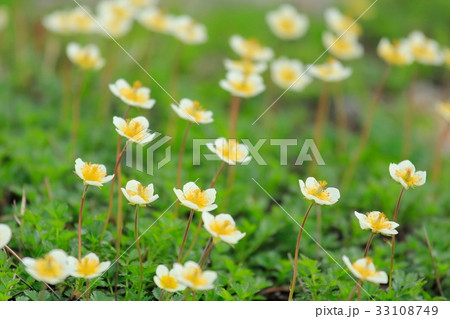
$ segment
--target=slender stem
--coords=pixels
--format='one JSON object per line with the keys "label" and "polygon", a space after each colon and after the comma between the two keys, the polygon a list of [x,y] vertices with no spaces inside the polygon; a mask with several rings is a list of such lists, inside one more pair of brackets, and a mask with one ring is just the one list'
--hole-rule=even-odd
{"label": "slender stem", "polygon": [[365,249],[364,254],[364,258],[367,257],[368,252],[372,241],[375,233],[373,232],[372,231],[366,246]]}
{"label": "slender stem", "polygon": [[345,153],[347,145],[347,136],[348,124],[346,111],[343,93],[342,87],[342,83],[337,83],[336,94],[334,99],[336,107],[336,119],[338,131],[337,149],[339,153]]}
{"label": "slender stem", "polygon": [[[394,263],[395,242],[395,240],[396,236],[392,234],[391,253],[390,265],[389,278],[389,291],[391,291],[392,287],[392,278]],[[399,209],[400,203],[405,189],[402,187],[396,206],[394,215],[393,220],[395,223],[397,220]]]}
{"label": "slender stem", "polygon": [[361,294],[362,282],[360,279],[357,284],[358,288],[357,301],[360,301],[361,299]]}
{"label": "slender stem", "polygon": [[182,301],[186,301],[187,298],[190,292],[192,291],[191,288],[187,288],[185,291],[184,295],[183,296]]}
{"label": "slender stem", "polygon": [[165,291],[166,290],[162,289],[159,299],[159,301],[162,301],[163,297],[164,297]]}
{"label": "slender stem", "polygon": [[214,187],[216,183],[218,178],[221,174],[226,165],[226,163],[224,162],[222,162],[217,172],[213,178],[210,184],[210,188],[213,188]]}
{"label": "slender stem", "polygon": [[42,283],[42,287],[39,294],[38,299],[39,301],[43,301],[44,299],[47,286],[46,285],[43,281]]}
{"label": "slender stem", "polygon": [[203,254],[199,263],[200,268],[202,268],[210,254],[215,244],[213,239],[211,236],[210,239],[208,241]]}
{"label": "slender stem", "polygon": [[404,118],[403,129],[402,158],[408,158],[411,152],[412,130],[413,123],[414,119],[414,92],[416,88],[417,76],[417,68],[412,77],[408,91],[408,100],[406,105]]}
{"label": "slender stem", "polygon": [[79,128],[80,122],[81,104],[81,100],[83,91],[83,87],[85,80],[85,75],[84,71],[79,79],[79,81],[77,91],[77,92],[74,98],[73,104],[72,125],[71,137],[72,147],[75,147],[75,144],[78,138]]}
{"label": "slender stem", "polygon": [[350,301],[353,297],[357,290],[360,283],[359,281],[354,287],[347,298],[347,301]]}
{"label": "slender stem", "polygon": [[136,204],[135,217],[135,237],[137,250],[138,254],[140,269],[140,278],[138,296],[138,300],[140,300],[143,284],[143,261],[141,251],[139,238],[138,227],[139,210],[140,206]]}
{"label": "slender stem", "polygon": [[424,225],[423,229],[425,237],[426,242],[430,256],[431,259],[436,282],[440,295],[445,298],[445,297],[441,284],[439,275],[432,250],[432,248],[428,235],[428,234],[426,229]]}
{"label": "slender stem", "polygon": [[198,291],[194,290],[192,296],[192,301],[195,301],[196,296],[196,292]]}
{"label": "slender stem", "polygon": [[188,232],[189,232],[190,225],[192,221],[194,213],[194,211],[195,210],[191,209],[188,221],[184,234],[181,246],[179,252],[177,262],[179,263],[181,260],[182,255]]}
{"label": "slender stem", "polygon": [[166,299],[165,300],[165,301],[169,301],[172,294],[170,291],[167,295]]}
{"label": "slender stem", "polygon": [[317,254],[318,256],[321,252],[321,248],[320,250],[321,245],[322,235],[322,211],[321,213],[322,207],[319,205],[317,205],[316,210],[317,229],[316,232],[316,238],[318,245],[316,245],[316,248]]}
{"label": "slender stem", "polygon": [[322,90],[322,92],[319,98],[314,128],[314,141],[318,149],[319,148],[320,148],[322,137],[322,130],[324,120],[327,115],[328,97],[329,93],[328,84],[324,83]]}
{"label": "slender stem", "polygon": [[364,149],[368,142],[373,124],[376,109],[382,96],[383,91],[388,79],[391,72],[391,67],[389,64],[376,90],[368,111],[368,114],[361,134],[357,148],[345,173],[342,180],[342,187],[340,188],[346,189],[352,178],[355,172],[361,156]]}
{"label": "slender stem", "polygon": [[294,292],[298,266],[298,258],[299,252],[300,242],[305,224],[308,216],[314,204],[314,202],[312,202],[307,210],[307,211],[303,219],[299,232],[297,240],[295,254],[294,261],[293,278],[291,284],[289,296],[288,301],[292,300],[293,294]]}
{"label": "slender stem", "polygon": [[90,299],[90,284],[89,279],[86,279],[86,301],[89,301]]}
{"label": "slender stem", "polygon": [[82,229],[82,220],[84,203],[86,195],[89,185],[86,185],[82,196],[81,199],[81,203],[79,212],[78,227],[78,260],[81,261],[82,243],[82,233],[81,235]]}
{"label": "slender stem", "polygon": [[231,139],[235,139],[236,137],[236,132],[239,113],[240,106],[242,101],[242,98],[234,96],[233,95],[231,99],[230,112],[230,119],[229,126],[230,124],[229,133],[229,138]]}
{"label": "slender stem", "polygon": [[[182,169],[183,157],[186,143],[190,128],[192,123],[189,120],[185,130],[180,148],[178,160],[177,171],[177,181],[176,188],[180,190],[181,184],[181,177]],[[178,200],[176,204],[175,203],[174,216],[175,218],[178,217],[179,206],[180,204]]]}

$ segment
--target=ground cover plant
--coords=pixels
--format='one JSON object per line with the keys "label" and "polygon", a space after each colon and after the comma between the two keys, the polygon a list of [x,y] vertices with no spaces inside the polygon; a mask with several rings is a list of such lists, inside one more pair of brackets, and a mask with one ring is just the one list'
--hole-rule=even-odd
{"label": "ground cover plant", "polygon": [[448,15],[450,4],[446,0],[418,1],[290,1],[159,1],[145,0],[47,1],[35,9],[26,1],[3,1],[0,10],[0,90],[1,94],[0,141],[0,300],[445,300],[450,294],[448,238],[450,199],[449,137],[450,123]]}

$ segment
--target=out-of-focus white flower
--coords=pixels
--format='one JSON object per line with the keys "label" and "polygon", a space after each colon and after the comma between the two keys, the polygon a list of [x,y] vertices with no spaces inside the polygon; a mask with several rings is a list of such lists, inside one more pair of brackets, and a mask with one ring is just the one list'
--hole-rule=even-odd
{"label": "out-of-focus white flower", "polygon": [[67,254],[63,251],[59,249],[56,249],[51,251],[46,255],[42,258],[35,259],[27,257],[23,258],[23,262],[26,267],[26,271],[35,279],[53,285],[61,282],[65,280],[69,274],[69,270],[67,259]]}
{"label": "out-of-focus white flower", "polygon": [[170,34],[174,26],[175,17],[166,13],[160,9],[156,7],[150,7],[145,9],[137,15],[137,19],[141,24],[141,25],[150,30],[156,32],[166,34]]}
{"label": "out-of-focus white flower", "polygon": [[230,39],[230,45],[233,50],[239,55],[243,58],[246,59],[258,61],[268,61],[273,58],[274,54],[271,48],[267,47],[263,47],[260,43],[256,38],[245,39],[238,35],[233,35]]}
{"label": "out-of-focus white flower", "polygon": [[104,15],[98,17],[98,23],[102,26],[97,29],[98,34],[108,38],[108,37],[119,38],[124,36],[128,34],[132,28],[132,24],[133,20],[129,19],[121,19]]}
{"label": "out-of-focus white flower", "polygon": [[400,66],[409,65],[414,61],[414,59],[409,42],[408,40],[404,39],[399,40],[392,43],[386,38],[382,38],[379,43],[377,47],[377,52],[379,56],[389,64]]}
{"label": "out-of-focus white flower", "polygon": [[187,120],[194,123],[201,124],[207,124],[213,122],[213,112],[211,111],[204,110],[201,104],[197,101],[193,101],[185,98],[180,101],[179,106],[175,105],[176,104],[171,104],[172,109],[183,119]]}
{"label": "out-of-focus white flower", "polygon": [[178,263],[174,264],[174,268],[175,272],[178,276],[178,280],[184,285],[194,290],[209,290],[214,288],[213,282],[217,279],[217,273],[213,271],[203,271],[200,266],[196,263],[192,261],[187,261],[184,266]]}
{"label": "out-of-focus white flower", "polygon": [[326,9],[324,13],[325,20],[327,25],[329,29],[333,30],[336,34],[340,35],[344,33],[353,35],[359,37],[362,33],[362,29],[360,25],[352,18],[344,15],[336,8],[332,7]]}
{"label": "out-of-focus white flower", "polygon": [[446,101],[448,102],[439,102],[437,105],[437,112],[448,122],[450,122],[450,101]]}
{"label": "out-of-focus white flower", "polygon": [[239,144],[235,139],[226,140],[226,139],[222,137],[215,140],[214,144],[210,143],[207,143],[207,147],[214,153],[222,160],[230,165],[235,165],[238,163],[245,164],[249,162],[253,158],[247,154],[249,154],[249,150],[247,146],[243,144]]}
{"label": "out-of-focus white flower", "polygon": [[3,6],[0,6],[0,31],[6,28],[6,27],[9,22],[9,17],[7,8]]}
{"label": "out-of-focus white flower", "polygon": [[214,237],[215,242],[222,241],[231,245],[238,243],[246,234],[239,231],[236,226],[233,218],[228,214],[221,214],[214,216],[207,212],[203,212],[202,217],[205,229]]}
{"label": "out-of-focus white flower", "polygon": [[68,44],[66,51],[68,57],[71,62],[85,70],[98,70],[102,68],[105,64],[105,60],[101,56],[99,48],[93,44],[87,45],[83,47],[76,43],[72,42]]}
{"label": "out-of-focus white flower", "polygon": [[263,82],[263,78],[258,74],[245,74],[238,71],[229,71],[226,75],[226,79],[219,81],[221,88],[229,92],[233,95],[239,97],[248,98],[253,97],[261,93],[265,90],[265,86]]}
{"label": "out-of-focus white flower", "polygon": [[125,0],[109,0],[105,1],[101,1],[97,6],[97,13],[98,17],[106,18],[112,18],[120,20],[131,20],[133,16],[133,7]]}
{"label": "out-of-focus white flower", "polygon": [[364,52],[362,45],[358,42],[358,38],[351,34],[346,34],[340,37],[336,36],[330,32],[325,32],[322,38],[324,46],[329,49],[330,53],[340,59],[347,60],[355,59],[361,57]]}
{"label": "out-of-focus white flower", "polygon": [[71,33],[79,33],[81,34],[86,33],[91,33],[97,30],[98,27],[95,22],[84,9],[80,8],[81,7],[77,7],[71,11],[69,21],[64,22],[71,24]]}
{"label": "out-of-focus white flower", "polygon": [[121,188],[123,194],[129,202],[130,204],[135,205],[145,206],[152,203],[159,198],[160,195],[154,194],[154,189],[153,184],[149,184],[146,188],[139,182],[135,180],[129,180],[126,185],[125,188]]}
{"label": "out-of-focus white flower", "polygon": [[79,157],[75,162],[75,172],[83,181],[85,185],[90,185],[100,187],[104,184],[112,180],[114,175],[107,176],[106,166],[99,164],[94,164],[82,161]]}
{"label": "out-of-focus white flower", "polygon": [[9,242],[12,236],[12,232],[9,226],[5,224],[0,224],[0,249],[1,249],[6,246]]}
{"label": "out-of-focus white flower", "polygon": [[395,181],[399,183],[406,189],[413,188],[419,186],[424,185],[426,181],[426,171],[417,171],[416,173],[415,167],[409,160],[405,160],[397,164],[391,163],[389,166],[389,171],[391,176]]}
{"label": "out-of-focus white flower", "polygon": [[234,71],[242,73],[247,75],[252,73],[259,74],[263,73],[267,68],[267,64],[264,62],[255,62],[247,60],[235,60],[225,59],[224,64],[226,69],[231,72]]}
{"label": "out-of-focus white flower", "polygon": [[398,234],[398,231],[396,229],[399,225],[398,223],[391,221],[382,213],[378,211],[372,211],[365,214],[362,214],[355,211],[355,215],[359,221],[361,229],[365,230],[370,228],[373,233],[380,233],[384,235],[389,236]]}
{"label": "out-of-focus white flower", "polygon": [[293,59],[289,59],[285,57],[282,57],[272,62],[271,67],[271,77],[274,83],[278,86],[283,89],[288,89],[299,92],[303,90],[312,80],[310,76],[306,74],[304,66],[302,62],[298,60]]}
{"label": "out-of-focus white flower", "polygon": [[43,26],[48,30],[55,33],[62,34],[68,34],[72,32],[72,26],[70,22],[72,15],[72,11],[64,10],[65,11],[59,10],[60,11],[55,11],[45,16],[42,21]]}
{"label": "out-of-focus white flower", "polygon": [[323,181],[318,181],[312,177],[308,177],[305,182],[299,179],[299,183],[301,191],[307,200],[313,200],[316,204],[321,205],[333,205],[338,201],[340,197],[340,193],[337,188],[331,187],[326,188],[327,182]]}
{"label": "out-of-focus white flower", "polygon": [[184,206],[194,210],[195,211],[204,212],[211,211],[217,208],[217,204],[214,204],[216,197],[216,190],[213,188],[207,189],[203,191],[193,182],[188,182],[183,186],[183,190],[178,189],[174,188],[173,190],[181,204]]}
{"label": "out-of-focus white flower", "polygon": [[69,274],[74,277],[81,278],[89,279],[94,278],[99,276],[108,269],[111,263],[108,261],[104,262],[100,262],[98,256],[94,253],[90,253],[82,258],[81,261],[74,257],[69,256],[67,260],[69,269]]}
{"label": "out-of-focus white flower", "polygon": [[368,281],[377,284],[386,284],[388,281],[388,277],[386,273],[382,271],[376,271],[372,258],[367,257],[365,258],[359,259],[352,264],[347,256],[343,256],[343,260],[346,265],[353,274],[359,279],[363,281]]}
{"label": "out-of-focus white flower", "polygon": [[113,119],[113,123],[116,128],[116,132],[120,135],[127,138],[130,141],[141,145],[145,145],[154,139],[156,135],[156,133],[151,134],[149,130],[149,122],[145,117],[141,116],[131,119],[126,120],[120,117],[114,116]]}
{"label": "out-of-focus white flower", "polygon": [[344,67],[341,62],[335,59],[331,58],[325,63],[320,65],[311,65],[309,68],[309,74],[316,78],[326,82],[337,82],[342,81],[350,77],[352,73],[352,69],[348,67]]}
{"label": "out-of-focus white flower", "polygon": [[298,12],[294,7],[288,4],[284,4],[278,9],[267,14],[266,20],[270,28],[275,35],[280,38],[289,40],[301,38],[306,32],[309,26],[309,20],[307,16]]}
{"label": "out-of-focus white flower", "polygon": [[150,88],[144,87],[141,82],[135,81],[132,87],[125,79],[119,79],[114,83],[109,85],[110,90],[114,95],[118,97],[125,103],[129,105],[141,108],[147,109],[151,109],[155,104],[155,100],[150,98],[150,94],[151,92]]}
{"label": "out-of-focus white flower", "polygon": [[412,31],[408,37],[409,42],[411,49],[413,55],[415,60],[420,63],[428,65],[440,65],[444,63],[444,55],[439,45],[435,40],[428,38],[420,31]]}
{"label": "out-of-focus white flower", "polygon": [[180,267],[174,268],[170,270],[164,265],[159,265],[156,269],[156,276],[153,277],[154,281],[158,287],[166,291],[171,292],[182,291],[187,287],[180,283],[178,279],[180,276]]}
{"label": "out-of-focus white flower", "polygon": [[195,45],[205,43],[207,40],[207,31],[205,26],[197,22],[193,19],[187,15],[183,15],[175,18],[172,25],[172,34],[177,38],[183,42],[187,44]]}
{"label": "out-of-focus white flower", "polygon": [[140,10],[144,9],[148,7],[155,6],[159,3],[159,0],[126,0],[126,2],[130,4],[135,10]]}

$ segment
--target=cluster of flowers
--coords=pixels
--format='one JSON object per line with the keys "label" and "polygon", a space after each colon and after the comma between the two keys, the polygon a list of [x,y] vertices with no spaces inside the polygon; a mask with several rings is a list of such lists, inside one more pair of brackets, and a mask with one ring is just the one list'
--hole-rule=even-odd
{"label": "cluster of flowers", "polygon": [[204,25],[197,22],[189,16],[185,15],[177,16],[171,15],[166,13],[161,9],[157,7],[157,0],[107,0],[98,3],[95,14],[84,8],[79,7],[68,10],[56,11],[46,16],[43,20],[43,25],[52,32],[65,35],[76,34],[98,34],[111,36],[116,38],[124,36],[128,34],[132,28],[134,21],[138,21],[141,25],[149,30],[154,32],[172,35],[184,43],[189,44],[199,44],[204,43],[207,39],[207,31]]}
{"label": "cluster of flowers", "polygon": [[[426,172],[422,171],[416,171],[415,167],[408,159],[397,164],[390,164],[389,168],[389,172],[392,178],[402,186],[402,190],[393,217],[393,221],[389,220],[384,213],[377,211],[371,211],[365,214],[362,214],[356,211],[354,213],[359,222],[361,229],[365,230],[370,229],[372,232],[366,247],[363,258],[359,259],[352,263],[347,256],[343,256],[343,260],[349,269],[361,282],[366,281],[378,284],[384,284],[388,283],[388,275],[382,271],[377,271],[371,258],[367,256],[374,235],[378,233],[385,236],[392,236],[392,242],[391,267],[389,280],[392,280],[393,255],[394,251],[395,237],[399,232],[395,229],[400,225],[396,222],[398,214],[400,202],[402,195],[405,190],[423,185],[426,181]],[[308,214],[314,204],[321,205],[333,205],[340,199],[340,193],[338,189],[332,187],[326,188],[327,182],[319,181],[312,177],[308,177],[305,182],[301,180],[299,182],[301,191],[306,199],[312,201],[300,230],[296,250],[294,268],[294,277],[292,282],[290,298],[292,298],[295,283],[298,252],[301,235]],[[362,289],[359,282],[359,289]]]}

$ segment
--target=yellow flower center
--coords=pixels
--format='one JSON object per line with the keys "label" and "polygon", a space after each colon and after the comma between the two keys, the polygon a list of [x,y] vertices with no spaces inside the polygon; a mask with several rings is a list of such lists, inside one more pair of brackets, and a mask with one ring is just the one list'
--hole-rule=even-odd
{"label": "yellow flower center", "polygon": [[422,45],[415,45],[411,47],[411,50],[414,56],[428,60],[432,60],[435,56],[434,51],[430,49],[428,45],[424,44]]}
{"label": "yellow flower center", "polygon": [[261,52],[262,50],[262,48],[260,43],[256,38],[253,38],[246,40],[243,44],[244,51],[246,52],[246,56],[251,57]]}
{"label": "yellow flower center", "polygon": [[78,52],[77,52],[74,58],[75,63],[85,69],[91,69],[95,67],[98,62],[98,61],[97,57],[91,55],[88,51],[83,50]]}
{"label": "yellow flower center", "polygon": [[136,196],[136,195],[140,197],[146,202],[150,201],[149,200],[149,198],[146,193],[146,188],[141,185],[143,184],[138,184],[138,186],[137,191],[131,190],[127,190],[127,193],[131,196]]}
{"label": "yellow flower center", "polygon": [[201,209],[205,207],[209,204],[209,200],[206,194],[206,191],[201,191],[200,189],[196,189],[186,192],[183,196],[184,200],[188,201],[195,204]]}
{"label": "yellow flower center", "polygon": [[254,85],[245,80],[241,82],[239,81],[238,83],[237,81],[231,82],[232,87],[237,91],[240,92],[248,94],[250,94],[254,92]]}
{"label": "yellow flower center", "polygon": [[366,213],[367,217],[366,221],[367,221],[373,231],[378,232],[379,232],[384,229],[390,229],[392,228],[387,217],[382,213],[377,214],[373,212]]}
{"label": "yellow flower center", "polygon": [[344,37],[341,37],[340,39],[336,41],[337,37],[333,39],[334,44],[332,48],[336,50],[337,51],[343,52],[343,53],[351,51],[352,47],[352,41]]}
{"label": "yellow flower center", "polygon": [[297,74],[291,69],[287,67],[286,67],[282,69],[280,73],[281,77],[283,80],[283,81],[291,83],[295,81],[297,78]]}
{"label": "yellow flower center", "polygon": [[402,170],[397,170],[396,172],[396,176],[400,178],[410,187],[412,187],[416,185],[416,183],[420,181],[422,179],[413,173],[413,169],[410,167],[409,167]]}
{"label": "yellow flower center", "polygon": [[350,26],[354,23],[354,19],[350,17],[346,16],[345,16],[340,19],[338,23],[338,28],[342,31],[344,31],[348,29],[348,32],[356,35],[359,36],[362,34],[362,29],[360,25],[356,23],[352,26]]}
{"label": "yellow flower center", "polygon": [[279,21],[279,25],[280,29],[286,33],[292,33],[294,30],[294,23],[290,17],[282,17]]}
{"label": "yellow flower center", "polygon": [[186,113],[192,117],[197,121],[204,119],[204,111],[203,107],[198,101],[194,101],[193,104],[193,106],[185,109]]}
{"label": "yellow flower center", "polygon": [[217,152],[223,157],[228,160],[235,161],[239,161],[243,159],[244,155],[239,149],[237,146],[240,145],[234,140],[229,140],[225,145],[216,147]]}
{"label": "yellow flower center", "polygon": [[228,220],[221,221],[215,220],[211,222],[210,226],[209,226],[212,231],[218,235],[230,235],[234,233],[237,230],[235,226]]}
{"label": "yellow flower center", "polygon": [[146,135],[146,131],[142,124],[140,122],[132,120],[127,119],[126,124],[122,125],[120,128],[123,134],[124,134],[129,138],[134,141],[138,141],[142,140],[145,136]]}
{"label": "yellow flower center", "polygon": [[327,184],[327,182],[323,181],[319,181],[315,187],[306,187],[305,185],[306,192],[310,195],[315,197],[321,200],[327,201],[331,200],[329,192],[325,190],[325,188]]}
{"label": "yellow flower center", "polygon": [[356,262],[352,264],[353,268],[360,274],[363,280],[364,280],[368,277],[372,277],[376,275],[378,273],[375,271],[369,270],[368,266],[372,261],[372,259],[368,257],[365,258],[366,264],[365,266],[364,266],[357,263]]}
{"label": "yellow flower center", "polygon": [[255,66],[251,61],[247,60],[242,60],[244,61],[234,61],[233,63],[236,67],[241,69],[244,74],[249,74],[254,72]]}
{"label": "yellow flower center", "polygon": [[141,92],[139,92],[139,88],[143,87],[142,86],[141,82],[137,81],[135,81],[132,87],[128,88],[121,88],[119,93],[122,96],[126,99],[136,103],[145,103],[148,99],[147,95]]}
{"label": "yellow flower center", "polygon": [[81,260],[77,265],[77,271],[79,275],[84,276],[90,276],[95,274],[98,272],[98,268],[100,264],[98,260],[87,258],[86,257],[81,259]]}
{"label": "yellow flower center", "polygon": [[97,182],[101,182],[102,178],[106,176],[106,172],[97,164],[93,164],[89,162],[90,163],[85,163],[83,167],[81,168],[81,172],[84,178],[84,180]]}
{"label": "yellow flower center", "polygon": [[176,289],[178,287],[178,283],[176,279],[172,276],[168,275],[163,275],[165,276],[160,277],[160,283],[163,288],[169,290],[169,289],[172,290]]}
{"label": "yellow flower center", "polygon": [[60,277],[63,271],[63,265],[62,265],[55,260],[52,256],[47,255],[43,258],[42,258],[36,260],[35,269],[36,272],[40,277],[52,279],[50,278],[56,278]]}
{"label": "yellow flower center", "polygon": [[111,10],[114,16],[118,19],[126,19],[129,17],[130,11],[123,7],[119,6],[112,6],[112,8]]}
{"label": "yellow flower center", "polygon": [[78,14],[73,17],[73,21],[75,25],[76,25],[78,29],[84,31],[89,29],[92,23],[92,21],[89,16],[82,14]]}
{"label": "yellow flower center", "polygon": [[202,286],[206,284],[207,280],[203,277],[203,273],[201,269],[197,267],[191,267],[187,272],[182,275],[185,280],[188,281],[194,285],[194,287]]}

